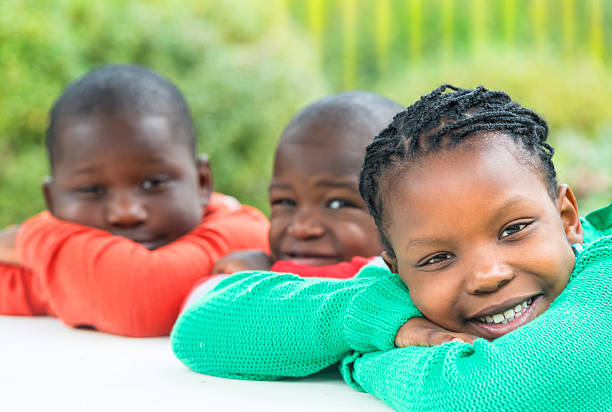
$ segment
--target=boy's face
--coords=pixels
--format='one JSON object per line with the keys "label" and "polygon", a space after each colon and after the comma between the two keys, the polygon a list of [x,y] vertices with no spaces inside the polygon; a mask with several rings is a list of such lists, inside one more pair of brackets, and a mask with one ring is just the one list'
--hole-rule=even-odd
{"label": "boy's face", "polygon": [[330,134],[331,130],[323,127],[306,127],[299,131],[301,136],[283,139],[277,150],[273,177],[269,190],[271,210],[270,244],[273,260],[287,260],[312,266],[323,266],[350,260],[354,256],[376,256],[382,251],[376,226],[358,192],[358,177],[365,149],[355,136],[351,136],[352,131],[335,130],[335,135]]}
{"label": "boy's face", "polygon": [[131,113],[117,116],[96,113],[83,117],[69,117],[63,120],[57,132],[53,179],[43,185],[47,205],[52,214],[60,219],[105,230],[115,235],[126,237],[152,250],[168,244],[193,229],[200,221],[212,190],[210,171],[207,164],[196,165],[186,137],[175,135],[184,132],[173,126],[172,120],[164,116]]}
{"label": "boy's face", "polygon": [[575,199],[570,189],[564,185],[560,187],[556,201],[551,200],[542,176],[531,167],[517,161],[515,148],[510,141],[485,148],[458,148],[426,156],[394,179],[386,188],[385,207],[385,224],[396,257],[384,252],[383,256],[393,271],[398,273],[410,290],[411,299],[427,318],[448,330],[467,333],[490,339],[495,339],[525,324],[544,312],[565,287],[576,260],[569,245],[583,240]]}

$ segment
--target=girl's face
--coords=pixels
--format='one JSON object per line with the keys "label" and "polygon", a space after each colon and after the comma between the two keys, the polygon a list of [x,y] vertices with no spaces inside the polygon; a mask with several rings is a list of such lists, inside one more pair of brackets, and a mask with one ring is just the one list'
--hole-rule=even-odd
{"label": "girl's face", "polygon": [[582,241],[582,231],[574,195],[566,184],[560,187],[555,202],[551,199],[542,175],[531,166],[517,160],[517,147],[507,138],[506,143],[477,147],[463,146],[425,156],[386,184],[384,196],[386,232],[396,255],[383,254],[392,271],[398,273],[410,290],[411,299],[427,318],[448,330],[467,333],[490,339],[495,339],[525,324],[544,312],[565,287],[576,261],[570,245]]}

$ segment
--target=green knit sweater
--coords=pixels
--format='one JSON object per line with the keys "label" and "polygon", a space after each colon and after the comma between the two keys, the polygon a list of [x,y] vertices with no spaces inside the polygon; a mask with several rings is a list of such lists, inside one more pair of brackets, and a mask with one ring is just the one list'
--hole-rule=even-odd
{"label": "green knit sweater", "polygon": [[393,407],[402,410],[612,410],[612,255],[612,237],[605,237],[589,245],[579,258],[567,288],[553,303],[548,311],[530,323],[492,342],[480,338],[472,345],[454,342],[430,348],[418,347],[394,349],[393,341],[399,326],[420,313],[409,299],[407,289],[397,276],[382,268],[366,267],[357,277],[347,280],[329,280],[263,272],[241,273],[227,279],[179,318],[171,336],[173,349],[178,358],[195,371],[217,376],[244,379],[276,379],[281,377],[309,375],[339,361],[344,379],[354,387],[372,393]]}

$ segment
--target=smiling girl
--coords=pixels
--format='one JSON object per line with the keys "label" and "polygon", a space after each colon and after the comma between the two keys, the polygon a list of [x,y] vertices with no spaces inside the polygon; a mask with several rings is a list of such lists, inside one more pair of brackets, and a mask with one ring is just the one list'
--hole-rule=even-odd
{"label": "smiling girl", "polygon": [[[360,181],[360,191],[376,223],[386,250],[382,255],[390,270],[366,266],[354,280],[333,281],[267,273],[243,273],[226,280],[178,320],[172,335],[174,351],[183,362],[196,371],[219,376],[247,379],[274,379],[286,376],[305,376],[341,360],[342,375],[350,385],[376,395],[397,410],[606,410],[612,408],[612,372],[612,243],[610,219],[580,220],[574,195],[567,185],[558,185],[552,160],[553,150],[545,141],[549,130],[543,118],[513,102],[505,93],[478,88],[472,91],[442,85],[398,115],[368,146]],[[594,236],[583,252],[583,223]],[[609,208],[597,216],[610,216]],[[212,324],[233,326],[213,328]]]}

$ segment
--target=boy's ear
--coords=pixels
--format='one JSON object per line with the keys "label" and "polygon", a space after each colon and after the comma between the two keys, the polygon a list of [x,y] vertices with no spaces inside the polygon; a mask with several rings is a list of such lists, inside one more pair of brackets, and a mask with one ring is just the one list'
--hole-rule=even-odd
{"label": "boy's ear", "polygon": [[52,214],[53,214],[53,198],[51,193],[53,181],[53,178],[49,176],[45,176],[43,179],[42,184],[42,188],[43,194],[45,201],[47,210]]}
{"label": "boy's ear", "polygon": [[198,157],[196,167],[197,167],[199,190],[200,188],[200,199],[202,208],[205,210],[207,207],[214,189],[212,173],[210,166],[209,156],[205,153],[201,153]]}
{"label": "boy's ear", "polygon": [[386,250],[381,252],[381,256],[385,262],[391,272],[396,274],[398,273],[397,260],[394,254]]}
{"label": "boy's ear", "polygon": [[582,244],[583,238],[583,232],[577,205],[576,199],[570,187],[566,184],[561,184],[558,190],[556,202],[557,209],[562,220],[566,236],[567,239],[570,245],[576,243]]}

